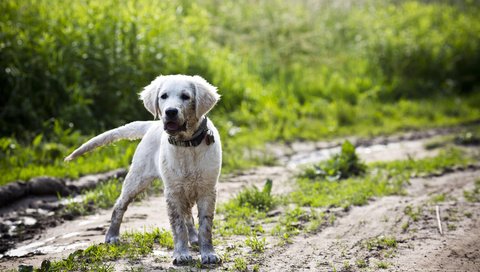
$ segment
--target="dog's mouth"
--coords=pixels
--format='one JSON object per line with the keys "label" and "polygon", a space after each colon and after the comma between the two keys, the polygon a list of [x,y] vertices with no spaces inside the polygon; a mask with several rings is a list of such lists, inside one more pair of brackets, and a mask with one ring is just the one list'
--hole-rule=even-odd
{"label": "dog's mouth", "polygon": [[182,125],[179,124],[178,121],[168,121],[164,123],[164,130],[169,134],[173,135],[181,131],[185,131],[186,129],[186,122]]}

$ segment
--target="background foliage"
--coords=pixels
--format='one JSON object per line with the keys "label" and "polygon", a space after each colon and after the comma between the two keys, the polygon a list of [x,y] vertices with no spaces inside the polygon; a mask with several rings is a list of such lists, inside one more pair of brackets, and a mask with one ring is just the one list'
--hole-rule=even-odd
{"label": "background foliage", "polygon": [[[23,179],[31,175],[18,174],[33,166],[60,165],[60,158],[90,135],[135,120],[152,119],[138,100],[137,93],[159,74],[199,74],[218,87],[223,99],[211,114],[223,136],[226,170],[268,162],[269,159],[244,150],[268,141],[314,139],[350,134],[372,135],[419,127],[448,125],[475,120],[480,117],[479,71],[480,63],[480,5],[478,1],[292,1],[269,0],[225,1],[158,1],[148,0],[126,1],[107,0],[103,1],[6,1],[0,1],[0,115],[1,157],[2,171],[16,168],[20,169],[12,175]],[[121,145],[113,153],[125,154],[120,165],[126,165],[132,152],[124,152],[125,146]],[[71,165],[73,176],[86,172],[86,164]]]}

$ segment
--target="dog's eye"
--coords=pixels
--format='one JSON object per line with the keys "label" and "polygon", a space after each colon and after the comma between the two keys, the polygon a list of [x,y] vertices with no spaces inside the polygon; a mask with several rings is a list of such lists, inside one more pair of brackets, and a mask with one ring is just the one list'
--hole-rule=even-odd
{"label": "dog's eye", "polygon": [[162,99],[166,99],[168,96],[168,95],[164,93],[165,94],[162,94],[160,98]]}
{"label": "dog's eye", "polygon": [[182,94],[181,97],[182,100],[189,100],[190,98],[191,97],[185,94]]}

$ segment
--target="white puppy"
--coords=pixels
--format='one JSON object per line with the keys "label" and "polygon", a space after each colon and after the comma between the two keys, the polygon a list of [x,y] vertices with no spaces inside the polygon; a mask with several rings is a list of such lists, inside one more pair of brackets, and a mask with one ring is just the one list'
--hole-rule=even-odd
{"label": "white puppy", "polygon": [[[108,131],[93,138],[81,146],[64,160],[69,161],[97,147],[122,139],[142,139],[137,148],[128,174],[125,179],[120,197],[116,201],[112,215],[111,224],[106,236],[106,242],[114,243],[119,241],[119,231],[123,216],[130,202],[157,178],[161,178],[164,184],[169,217],[174,239],[174,264],[184,264],[192,260],[188,247],[188,241],[192,245],[199,245],[202,263],[208,264],[221,262],[212,245],[212,227],[216,198],[216,185],[220,172],[222,154],[219,133],[211,121],[205,116],[219,100],[216,88],[199,76],[170,75],[158,77],[139,94],[146,108],[156,117],[161,118],[161,121],[139,121]],[[198,207],[199,229],[197,235],[192,214],[192,208],[195,203]]]}

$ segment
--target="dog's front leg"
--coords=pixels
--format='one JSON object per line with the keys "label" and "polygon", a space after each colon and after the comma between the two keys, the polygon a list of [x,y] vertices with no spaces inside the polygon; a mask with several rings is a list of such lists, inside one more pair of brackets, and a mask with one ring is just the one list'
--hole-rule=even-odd
{"label": "dog's front leg", "polygon": [[174,243],[173,264],[178,265],[188,264],[193,260],[189,252],[188,245],[188,234],[185,219],[185,210],[186,208],[184,202],[179,200],[178,196],[167,196],[167,205],[169,218],[174,239]]}
{"label": "dog's front leg", "polygon": [[220,263],[221,261],[220,257],[215,253],[212,242],[212,230],[215,207],[216,196],[216,192],[214,191],[209,193],[205,193],[197,202],[199,219],[199,242],[202,264],[213,264]]}

